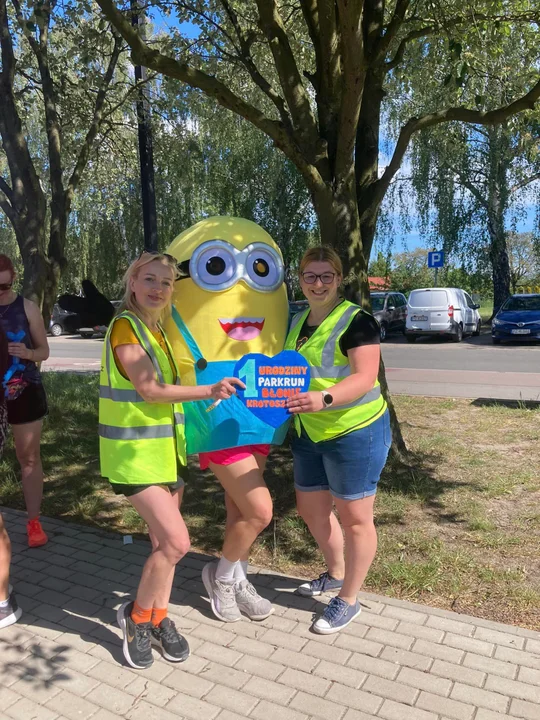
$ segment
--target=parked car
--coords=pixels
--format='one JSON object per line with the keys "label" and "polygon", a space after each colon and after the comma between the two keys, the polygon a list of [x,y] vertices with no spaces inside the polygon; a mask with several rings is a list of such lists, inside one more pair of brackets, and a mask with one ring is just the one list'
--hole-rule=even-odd
{"label": "parked car", "polygon": [[[104,337],[107,332],[108,326],[102,325],[98,325],[91,327],[82,327],[78,329],[78,333],[85,339],[90,339],[95,336],[100,337]],[[110,302],[114,307],[116,312],[122,301],[120,300],[115,300]]]}
{"label": "parked car", "polygon": [[65,333],[71,334],[75,334],[80,324],[79,314],[64,310],[57,304],[54,304],[49,326],[49,331],[55,338]]}
{"label": "parked car", "polygon": [[492,321],[492,344],[499,344],[504,341],[540,340],[540,294],[522,294],[509,297],[502,306]]}
{"label": "parked car", "polygon": [[479,335],[481,330],[481,318],[478,311],[480,306],[474,302],[468,293],[461,289],[455,288],[423,288],[410,291],[408,303],[406,325],[406,337],[409,342],[415,342],[418,337],[429,336],[446,336],[455,342],[461,342],[466,334]]}
{"label": "parked car", "polygon": [[380,336],[381,342],[385,342],[388,333],[395,332],[404,332],[406,327],[407,305],[407,299],[402,293],[392,292],[371,292],[370,296],[373,316],[378,320],[380,327]]}

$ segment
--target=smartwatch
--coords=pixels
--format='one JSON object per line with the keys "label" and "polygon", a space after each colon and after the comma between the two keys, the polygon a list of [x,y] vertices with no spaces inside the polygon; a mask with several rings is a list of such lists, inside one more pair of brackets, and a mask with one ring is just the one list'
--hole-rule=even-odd
{"label": "smartwatch", "polygon": [[333,396],[329,393],[323,390],[321,393],[322,395],[324,408],[327,408],[333,405]]}

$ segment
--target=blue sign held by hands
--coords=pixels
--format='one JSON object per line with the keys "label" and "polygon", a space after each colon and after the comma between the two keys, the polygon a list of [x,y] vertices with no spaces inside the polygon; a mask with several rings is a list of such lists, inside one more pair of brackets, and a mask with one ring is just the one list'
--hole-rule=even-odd
{"label": "blue sign held by hands", "polygon": [[310,379],[310,367],[305,358],[297,352],[290,350],[286,350],[273,357],[254,353],[246,355],[236,363],[233,374],[246,384],[245,390],[237,388],[237,396],[245,406],[252,414],[271,427],[277,428],[290,418],[290,414],[286,406],[286,400],[291,396],[308,391]]}

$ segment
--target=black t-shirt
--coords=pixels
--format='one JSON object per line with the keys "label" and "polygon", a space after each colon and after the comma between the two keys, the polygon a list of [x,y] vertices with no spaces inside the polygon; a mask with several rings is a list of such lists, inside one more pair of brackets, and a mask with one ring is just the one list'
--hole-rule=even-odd
{"label": "black t-shirt", "polygon": [[[380,344],[380,328],[378,323],[374,317],[360,308],[359,310],[340,339],[340,350],[346,357],[348,350],[358,347],[366,345]],[[307,317],[300,331],[296,345],[296,349],[298,352],[301,348],[314,333],[319,326],[312,326],[307,324]]]}

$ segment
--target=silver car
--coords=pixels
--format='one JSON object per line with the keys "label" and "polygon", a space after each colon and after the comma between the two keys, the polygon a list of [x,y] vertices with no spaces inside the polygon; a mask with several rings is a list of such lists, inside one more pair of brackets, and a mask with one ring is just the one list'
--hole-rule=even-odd
{"label": "silver car", "polygon": [[374,292],[370,293],[370,298],[374,317],[378,320],[380,327],[380,336],[381,342],[385,342],[388,333],[395,332],[405,333],[407,310],[407,299],[402,293],[388,291],[384,292]]}

